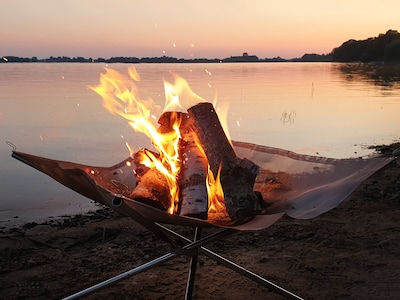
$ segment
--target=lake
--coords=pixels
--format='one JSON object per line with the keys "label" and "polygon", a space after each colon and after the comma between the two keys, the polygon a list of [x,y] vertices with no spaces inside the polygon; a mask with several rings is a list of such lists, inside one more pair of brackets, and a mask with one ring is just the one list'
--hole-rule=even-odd
{"label": "lake", "polygon": [[[186,79],[194,92],[203,98],[212,102],[217,97],[219,103],[228,103],[228,128],[232,139],[291,150],[299,153],[338,158],[356,157],[372,154],[367,146],[390,143],[400,140],[400,66],[327,63],[241,63],[195,64],[184,63],[180,64],[134,64],[141,77],[138,88],[142,98],[149,98],[162,107],[165,101],[163,79],[173,83],[172,72]],[[111,166],[129,156],[125,141],[136,148],[151,147],[147,137],[133,131],[126,121],[104,109],[101,98],[87,87],[99,84],[100,73],[107,67],[126,74],[130,64],[70,63],[1,63],[0,71],[0,225],[18,221],[22,222],[35,221],[48,217],[84,212],[94,207],[93,202],[62,186],[47,176],[10,157],[12,149],[6,142],[14,143],[19,151],[50,158],[91,165]]]}

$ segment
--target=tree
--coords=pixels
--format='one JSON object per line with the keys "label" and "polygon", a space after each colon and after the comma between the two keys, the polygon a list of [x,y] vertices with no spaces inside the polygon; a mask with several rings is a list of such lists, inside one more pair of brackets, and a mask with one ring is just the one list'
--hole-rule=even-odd
{"label": "tree", "polygon": [[[332,51],[332,57],[334,61],[345,62],[359,61],[363,62],[380,61],[385,60],[387,48],[393,41],[400,40],[400,33],[394,30],[388,30],[385,34],[381,34],[377,37],[364,40],[357,41],[353,39],[343,43],[340,47],[336,48]],[[392,50],[389,49],[389,56],[390,54]]]}
{"label": "tree", "polygon": [[394,40],[390,43],[386,45],[385,49],[384,60],[386,62],[393,62],[395,61],[400,62],[400,39],[395,39],[397,40]]}

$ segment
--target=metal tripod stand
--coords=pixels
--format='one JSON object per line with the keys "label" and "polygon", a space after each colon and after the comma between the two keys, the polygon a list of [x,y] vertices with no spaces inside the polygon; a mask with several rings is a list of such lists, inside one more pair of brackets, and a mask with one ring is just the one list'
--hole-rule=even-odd
{"label": "metal tripod stand", "polygon": [[[182,255],[187,255],[191,256],[190,268],[188,274],[185,296],[185,299],[191,299],[192,295],[198,258],[198,254],[202,254],[214,260],[228,268],[244,276],[276,293],[281,295],[288,299],[304,299],[287,290],[240,266],[210,250],[204,247],[203,245],[227,235],[231,234],[238,231],[231,229],[223,229],[217,232],[202,238],[201,235],[202,227],[195,227],[194,237],[193,241],[162,225],[157,223],[151,223],[147,222],[146,227],[155,234],[162,237],[174,246],[177,246],[177,241],[185,246],[179,246],[171,252],[157,258],[102,282],[69,296],[63,299],[78,299],[86,295],[88,295],[108,286],[150,269]],[[171,240],[171,236],[175,238]]]}

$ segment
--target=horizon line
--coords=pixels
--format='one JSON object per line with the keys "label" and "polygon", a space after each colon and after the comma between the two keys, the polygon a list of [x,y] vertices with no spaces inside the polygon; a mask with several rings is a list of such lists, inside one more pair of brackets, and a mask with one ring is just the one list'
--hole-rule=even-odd
{"label": "horizon line", "polygon": [[326,59],[332,54],[327,54],[305,53],[301,57],[287,58],[282,58],[281,56],[260,58],[256,55],[250,55],[245,52],[242,55],[232,56],[224,58],[208,58],[204,57],[200,58],[180,58],[166,55],[160,56],[146,56],[142,57],[130,56],[112,56],[108,58],[101,57],[93,58],[91,57],[87,58],[83,56],[52,56],[54,55],[44,58],[39,58],[36,56],[27,57],[11,55],[7,55],[1,56],[0,62],[43,62],[60,61],[64,60],[64,62],[112,62],[112,60],[129,60],[133,63],[148,62],[152,60],[166,60],[166,62],[195,61],[241,62],[273,61],[287,61],[300,60],[306,56],[315,58]]}

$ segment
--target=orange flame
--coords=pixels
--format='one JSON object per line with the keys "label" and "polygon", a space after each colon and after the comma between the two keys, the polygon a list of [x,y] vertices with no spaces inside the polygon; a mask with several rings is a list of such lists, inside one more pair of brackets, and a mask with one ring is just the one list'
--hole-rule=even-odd
{"label": "orange flame", "polygon": [[210,214],[221,211],[225,211],[226,210],[224,202],[224,194],[222,186],[220,180],[220,176],[222,165],[220,165],[216,177],[214,177],[214,175],[209,166],[208,171],[206,182],[206,184],[208,195],[208,203],[209,201],[208,213]]}
{"label": "orange flame", "polygon": [[[171,203],[168,211],[171,215],[176,212],[179,199],[179,186],[177,180],[181,164],[179,157],[179,147],[181,114],[171,114],[172,131],[168,132],[159,132],[156,127],[158,125],[155,120],[157,119],[152,113],[157,111],[157,107],[151,98],[145,99],[140,99],[136,82],[140,82],[140,77],[135,68],[132,67],[128,69],[129,78],[114,70],[106,68],[106,73],[100,74],[100,85],[90,88],[103,98],[103,106],[109,111],[126,119],[130,125],[135,131],[143,133],[150,138],[154,146],[160,153],[158,158],[151,152],[146,150],[140,153],[140,162],[150,168],[156,168],[166,178],[170,192]],[[172,74],[175,80],[174,84],[164,81],[164,85],[166,100],[165,106],[163,112],[184,110],[200,102],[207,102],[204,99],[194,93],[190,88],[186,80],[179,76]],[[215,178],[210,168],[206,177],[209,205],[208,214],[219,213],[222,211],[226,211],[224,203],[224,195],[220,179],[221,165]],[[196,141],[199,147],[205,156],[204,151],[199,143]],[[133,150],[126,144],[132,156]],[[226,125],[226,118],[223,118],[222,124]],[[220,112],[224,115],[225,109]]]}
{"label": "orange flame", "polygon": [[175,81],[174,85],[164,80],[164,88],[166,97],[166,101],[164,111],[178,111],[182,110],[185,111],[190,107],[200,102],[208,102],[208,101],[194,93],[191,89],[187,81],[183,78],[179,76],[174,73],[170,73],[173,75]]}
{"label": "orange flame", "polygon": [[179,195],[179,187],[177,183],[177,175],[180,169],[178,146],[180,135],[179,127],[180,123],[180,119],[176,117],[172,126],[173,131],[166,133],[159,133],[156,128],[152,114],[155,109],[155,105],[151,98],[146,100],[140,99],[135,82],[140,81],[140,77],[135,68],[128,69],[129,78],[127,78],[116,71],[111,69],[106,69],[106,73],[100,75],[100,84],[95,87],[89,87],[102,97],[104,107],[112,113],[119,115],[127,120],[134,130],[146,134],[151,140],[154,146],[160,152],[160,158],[155,157],[151,152],[145,150],[145,155],[142,155],[140,162],[151,168],[157,168],[165,177],[169,186],[171,202],[169,213],[173,213],[175,209],[175,205],[178,201]]}

